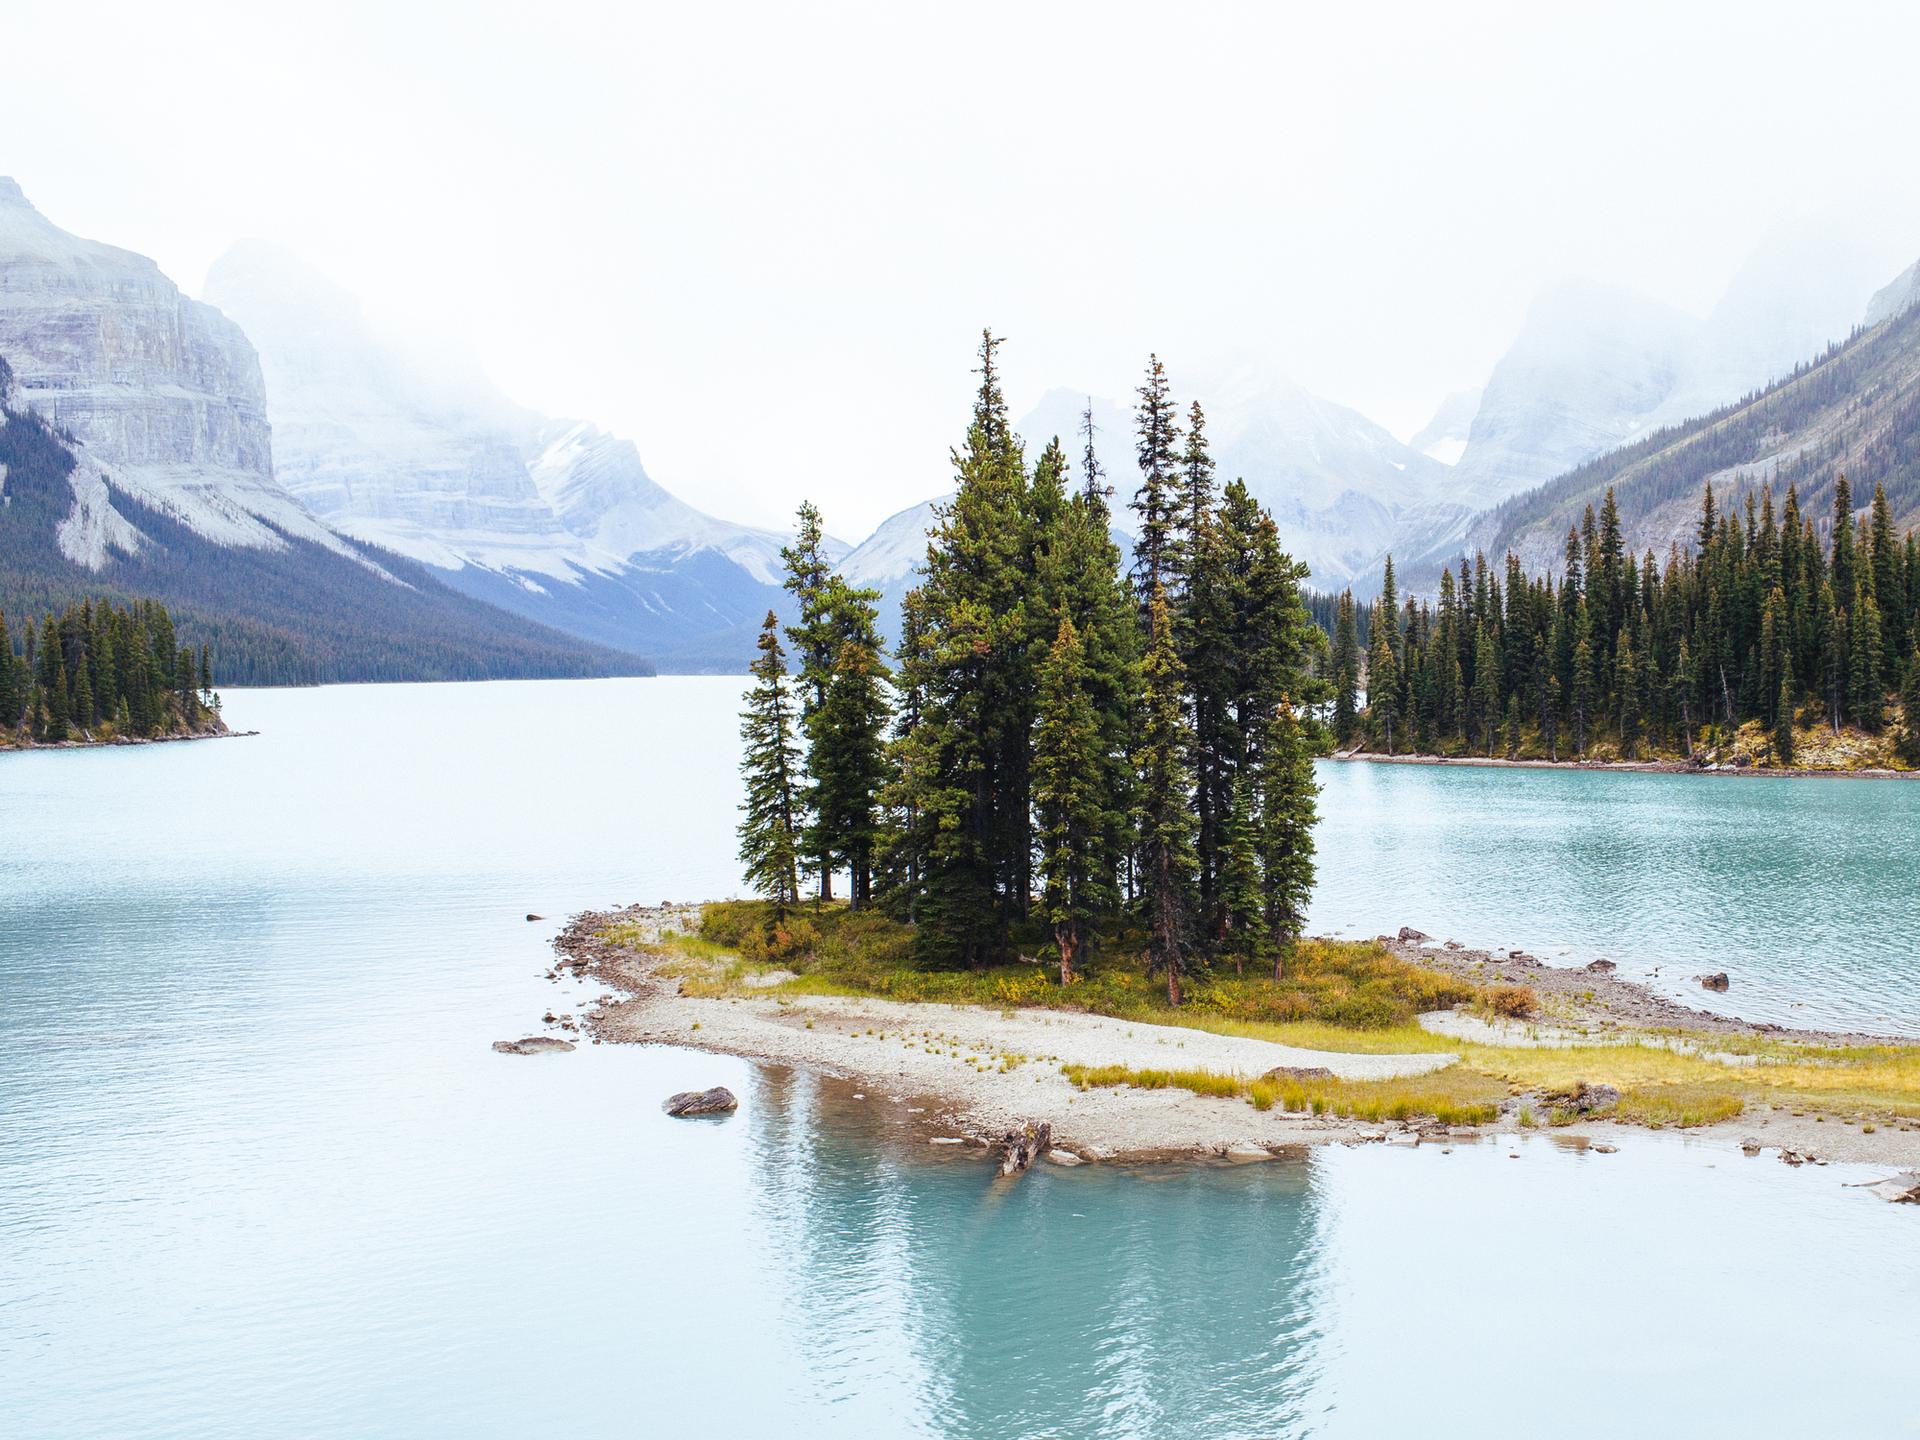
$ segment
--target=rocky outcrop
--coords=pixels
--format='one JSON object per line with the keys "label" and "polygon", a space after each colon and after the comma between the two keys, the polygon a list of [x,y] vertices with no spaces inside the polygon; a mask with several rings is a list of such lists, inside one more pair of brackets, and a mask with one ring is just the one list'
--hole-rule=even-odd
{"label": "rocky outcrop", "polygon": [[738,1109],[738,1100],[724,1085],[703,1091],[678,1092],[662,1103],[667,1115],[677,1118],[691,1118],[726,1114]]}

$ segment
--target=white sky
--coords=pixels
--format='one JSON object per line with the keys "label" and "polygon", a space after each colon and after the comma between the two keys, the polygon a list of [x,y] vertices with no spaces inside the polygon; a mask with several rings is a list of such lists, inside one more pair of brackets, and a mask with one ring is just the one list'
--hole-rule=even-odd
{"label": "white sky", "polygon": [[1856,214],[1893,255],[1920,255],[1919,128],[1920,7],[1756,4],[1635,6],[950,4],[803,5],[377,4],[7,5],[0,164],[64,228],[150,254],[191,293],[231,240],[254,234],[283,241],[363,297],[371,316],[419,333],[454,336],[515,400],[634,436],[655,477],[700,506],[734,518],[777,523],[808,493],[848,538],[947,483],[946,452],[963,424],[974,336],[986,322],[1006,334],[1010,400],[1021,411],[1054,383],[1122,397],[1154,348],[1174,373],[1244,352],[1407,435],[1447,392],[1481,383],[1540,286],[1573,273],[1614,281],[1704,313],[1763,230],[1797,212]]}

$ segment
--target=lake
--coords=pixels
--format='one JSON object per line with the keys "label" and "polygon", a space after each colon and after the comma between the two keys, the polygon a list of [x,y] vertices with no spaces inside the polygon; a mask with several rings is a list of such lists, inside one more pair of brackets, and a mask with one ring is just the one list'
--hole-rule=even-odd
{"label": "lake", "polygon": [[[1261,1167],[1043,1169],[1004,1187],[971,1157],[930,1153],[903,1096],[857,1100],[836,1082],[684,1051],[603,1046],[536,1060],[492,1054],[491,1040],[530,1033],[549,1004],[577,1010],[593,990],[544,980],[557,924],[579,907],[734,893],[734,678],[238,691],[226,714],[257,738],[0,758],[0,1426],[7,1436],[821,1435],[1084,1436],[1905,1432],[1920,1308],[1916,1215],[1843,1187],[1882,1172],[1748,1160],[1668,1134],[1626,1132],[1610,1157],[1536,1138],[1435,1149],[1346,1148]],[[1918,786],[1326,765],[1316,926],[1369,934],[1398,925],[1565,958],[1734,974],[1724,1006],[1773,1018],[1920,1027],[1914,956]],[[668,1122],[657,1107],[667,1091],[721,1082],[742,1094],[742,1113],[720,1124]]]}

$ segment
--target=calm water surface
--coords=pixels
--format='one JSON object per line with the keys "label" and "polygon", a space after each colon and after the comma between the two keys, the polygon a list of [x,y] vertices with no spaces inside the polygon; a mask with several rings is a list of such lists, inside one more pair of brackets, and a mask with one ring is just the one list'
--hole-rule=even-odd
{"label": "calm water surface", "polygon": [[[1911,1360],[1920,1337],[1920,1251],[1913,1214],[1841,1187],[1874,1173],[1739,1160],[1671,1136],[1630,1134],[1613,1157],[1563,1151],[1549,1139],[1405,1152],[1374,1147],[1242,1170],[1046,1170],[1001,1189],[970,1159],[930,1153],[904,1101],[716,1056],[611,1046],[528,1060],[486,1048],[591,994],[542,979],[556,922],[582,905],[730,893],[739,884],[732,853],[735,680],[679,679],[235,693],[227,713],[257,739],[0,759],[0,1432],[8,1436],[885,1435],[1386,1435],[1915,1433]],[[1327,767],[1318,924],[1368,933],[1410,922],[1443,935],[1735,971],[1734,1003],[1787,1007],[1833,988],[1832,1013],[1920,1018],[1910,961],[1914,788],[1340,767]],[[662,1093],[715,1082],[735,1087],[744,1109],[722,1124],[666,1122]],[[1828,899],[1802,912],[1788,891],[1818,882]]]}

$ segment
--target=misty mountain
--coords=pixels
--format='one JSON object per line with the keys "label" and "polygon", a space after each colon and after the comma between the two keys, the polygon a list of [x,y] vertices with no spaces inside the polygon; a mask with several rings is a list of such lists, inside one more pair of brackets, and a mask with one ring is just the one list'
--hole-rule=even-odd
{"label": "misty mountain", "polygon": [[[1335,590],[1411,533],[1424,539],[1444,532],[1463,514],[1449,468],[1403,443],[1358,412],[1317,397],[1292,382],[1250,365],[1197,381],[1191,391],[1176,387],[1183,416],[1189,398],[1201,400],[1220,481],[1244,478],[1253,494],[1272,512],[1289,552],[1312,567],[1316,587]],[[1119,516],[1142,480],[1134,458],[1132,413],[1110,399],[1095,398],[1096,449],[1114,491],[1115,514]],[[1016,426],[1032,453],[1050,436],[1059,435],[1077,464],[1081,443],[1077,435],[1087,399],[1081,392],[1054,388]]]}
{"label": "misty mountain", "polygon": [[1881,255],[1842,226],[1810,224],[1782,228],[1768,236],[1736,273],[1721,300],[1705,319],[1618,288],[1576,280],[1546,291],[1530,309],[1520,333],[1489,378],[1456,469],[1462,499],[1477,507],[1491,506],[1556,477],[1608,451],[1735,401],[1788,373],[1859,324],[1885,268]]}
{"label": "misty mountain", "polygon": [[1480,407],[1483,393],[1479,388],[1451,393],[1446,397],[1426,425],[1408,440],[1409,446],[1445,465],[1456,465],[1464,453],[1474,420]]}
{"label": "misty mountain", "polygon": [[1565,534],[1589,504],[1598,507],[1609,487],[1614,489],[1630,550],[1663,555],[1670,544],[1690,543],[1706,482],[1712,481],[1722,508],[1742,504],[1742,497],[1771,486],[1779,503],[1789,483],[1797,488],[1803,510],[1826,525],[1837,475],[1847,474],[1858,506],[1866,506],[1876,484],[1885,484],[1899,528],[1920,523],[1920,311],[1910,291],[1886,301],[1886,317],[1753,395],[1620,447],[1476,519],[1457,546],[1410,558],[1405,571],[1416,584],[1430,584],[1438,566],[1462,550],[1501,555],[1511,548],[1532,571],[1559,566]]}
{"label": "misty mountain", "polygon": [[479,374],[375,336],[352,297],[283,249],[250,241],[229,251],[210,270],[206,291],[260,345],[278,472],[288,489],[340,532],[416,559],[457,590],[568,633],[649,655],[673,669],[740,669],[751,658],[754,633],[769,608],[785,608],[777,576],[782,535],[715,519],[682,502],[649,476],[636,446],[587,422],[543,416],[514,405]]}

